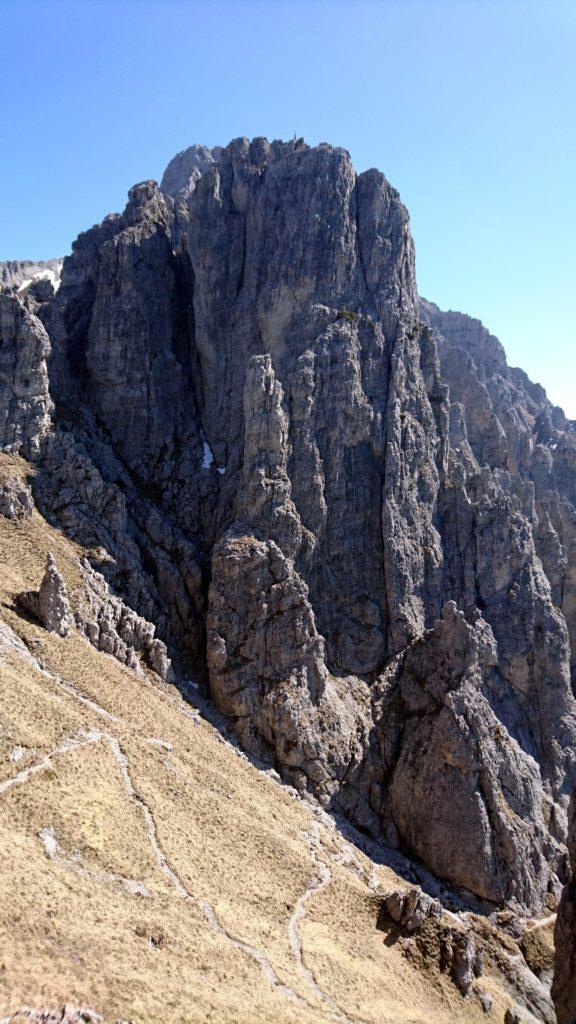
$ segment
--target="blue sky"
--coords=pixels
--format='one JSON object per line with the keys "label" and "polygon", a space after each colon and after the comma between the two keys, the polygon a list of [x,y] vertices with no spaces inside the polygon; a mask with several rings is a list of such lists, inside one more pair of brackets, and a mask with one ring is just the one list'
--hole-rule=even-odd
{"label": "blue sky", "polygon": [[192,143],[222,144],[239,135],[290,138],[296,133],[311,143],[326,141],[348,148],[359,170],[377,165],[399,190],[411,213],[420,293],[443,306],[478,315],[505,344],[511,364],[520,365],[547,388],[550,398],[576,418],[576,0],[371,0],[161,0],[0,0],[0,258],[45,258],[66,253],[77,233],[124,205],[127,188],[140,179],[159,178],[170,156]]}

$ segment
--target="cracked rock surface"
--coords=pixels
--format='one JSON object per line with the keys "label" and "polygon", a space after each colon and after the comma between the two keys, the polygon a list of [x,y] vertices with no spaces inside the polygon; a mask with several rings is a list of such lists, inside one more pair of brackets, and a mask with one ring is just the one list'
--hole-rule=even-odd
{"label": "cracked rock surface", "polygon": [[66,585],[64,580],[56,565],[53,554],[48,551],[46,566],[38,594],[38,617],[48,631],[55,632],[62,636],[67,636],[71,625],[71,614]]}
{"label": "cracked rock surface", "polygon": [[34,506],[33,498],[29,487],[17,477],[7,475],[0,483],[0,514],[11,520],[18,520],[28,518],[32,513]]}
{"label": "cracked rock surface", "polygon": [[50,352],[50,341],[42,324],[34,314],[25,309],[22,303],[16,296],[0,292],[0,447],[5,451],[33,455],[39,454],[42,443],[50,428],[50,417],[53,405],[49,393],[47,366],[46,360]]}
{"label": "cracked rock surface", "polygon": [[570,881],[565,887],[562,894],[555,927],[555,941],[556,951],[552,992],[558,1024],[573,1024],[576,1020],[576,793],[572,798],[570,807],[569,836],[568,844],[571,859],[572,877]]}

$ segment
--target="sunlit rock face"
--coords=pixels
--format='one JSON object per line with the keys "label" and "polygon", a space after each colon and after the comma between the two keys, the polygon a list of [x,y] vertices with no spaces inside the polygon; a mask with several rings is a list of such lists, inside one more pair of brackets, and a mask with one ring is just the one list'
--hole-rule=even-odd
{"label": "sunlit rock face", "polygon": [[[571,681],[576,623],[576,428],[521,371],[508,368],[503,349],[479,322],[418,299],[408,215],[397,193],[376,169],[357,175],[345,149],[239,138],[224,148],[191,147],[172,160],[161,182],[135,185],[125,210],[79,236],[65,262],[56,295],[33,288],[9,296],[0,349],[0,437],[5,447],[20,446],[37,461],[34,497],[53,522],[94,551],[95,567],[127,606],[154,626],[180,678],[191,676],[207,688],[247,749],[274,764],[292,784],[345,813],[360,827],[417,857],[437,875],[493,904],[538,908],[559,893],[566,869],[566,806],[575,773],[576,711]],[[30,406],[21,376],[29,363],[36,405]]]}

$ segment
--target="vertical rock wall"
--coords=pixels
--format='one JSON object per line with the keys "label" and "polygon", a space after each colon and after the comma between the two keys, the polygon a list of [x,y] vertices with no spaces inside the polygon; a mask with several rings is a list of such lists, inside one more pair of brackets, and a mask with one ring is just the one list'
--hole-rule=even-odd
{"label": "vertical rock wall", "polygon": [[[440,876],[493,902],[540,907],[559,890],[565,867],[566,803],[575,781],[576,711],[571,682],[576,621],[576,432],[521,371],[509,369],[501,346],[478,322],[418,300],[408,216],[396,192],[378,170],[356,175],[346,150],[239,138],[223,149],[190,148],[171,162],[160,189],[151,181],[132,188],[126,210],[80,236],[64,264],[56,297],[31,289],[23,299],[1,295],[0,436],[2,446],[37,459],[36,498],[52,521],[100,554],[96,566],[130,606],[156,626],[179,673],[204,682],[248,749],[273,761],[292,782],[423,861]],[[57,408],[51,427],[48,377]]]}

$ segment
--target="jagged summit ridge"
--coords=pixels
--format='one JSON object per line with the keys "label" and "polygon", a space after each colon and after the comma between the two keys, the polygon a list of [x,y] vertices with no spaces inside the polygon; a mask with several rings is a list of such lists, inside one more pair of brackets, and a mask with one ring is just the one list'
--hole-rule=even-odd
{"label": "jagged summit ridge", "polygon": [[[224,163],[231,152],[247,151],[256,163],[261,163],[263,158],[268,162],[272,162],[290,152],[299,151],[308,151],[312,148],[331,150],[335,148],[326,143],[322,143],[317,147],[311,147],[301,138],[285,142],[281,140],[270,142],[265,137],[256,137],[251,140],[245,137],[239,137],[231,142],[227,147],[217,146],[210,148],[197,143],[180,152],[170,161],[165,170],[160,183],[161,190],[173,198],[180,196],[186,197],[194,188],[197,182],[207,171],[220,163]],[[348,150],[339,147],[339,151],[349,157]]]}
{"label": "jagged summit ridge", "polygon": [[44,295],[44,301],[49,296],[51,287],[56,292],[59,286],[63,259],[58,258],[45,261],[21,261],[17,260],[0,262],[0,290],[13,290],[20,294],[26,291],[32,286],[35,290],[40,289]]}
{"label": "jagged summit ridge", "polygon": [[[4,332],[0,352],[0,382],[13,446],[36,459],[35,501],[71,537],[104,553],[95,565],[130,608],[154,624],[181,678],[190,675],[207,688],[247,749],[277,766],[284,777],[388,843],[422,859],[439,876],[490,903],[540,908],[557,895],[566,871],[566,807],[575,772],[576,710],[572,686],[576,641],[576,504],[574,427],[520,371],[508,369],[500,344],[477,324],[418,299],[408,215],[397,193],[378,170],[357,175],[345,149],[240,139],[221,149],[193,147],[174,158],[162,180],[133,187],[125,210],[79,236],[64,264],[56,297],[2,295],[15,317],[25,318],[38,347]],[[42,422],[32,439],[30,406],[12,369],[24,353],[34,355],[42,386]]]}

